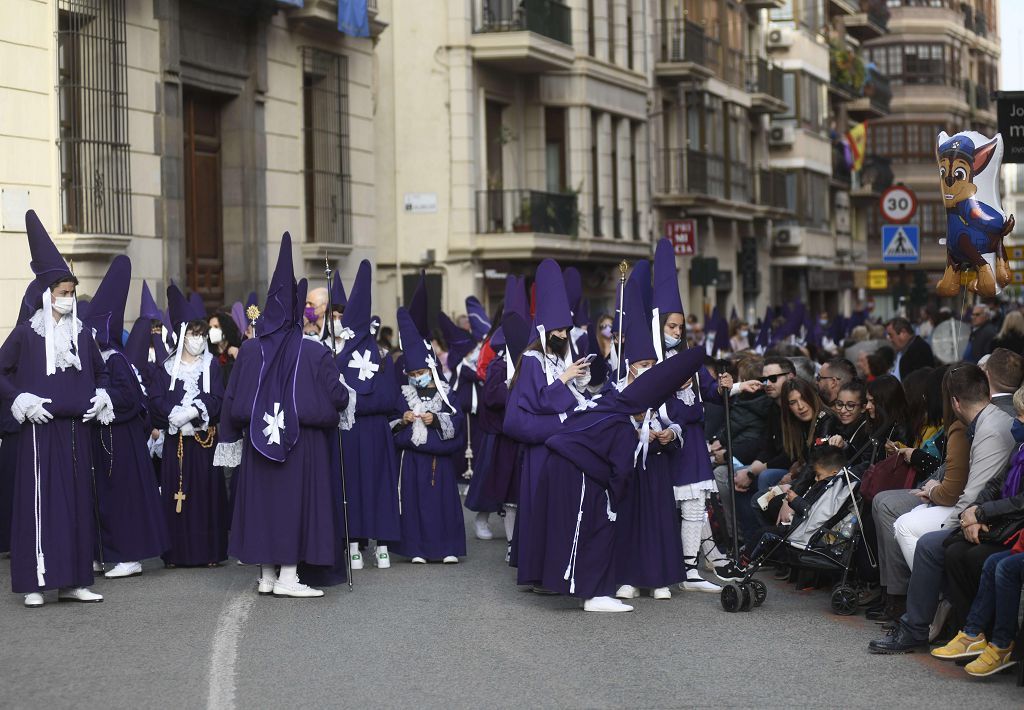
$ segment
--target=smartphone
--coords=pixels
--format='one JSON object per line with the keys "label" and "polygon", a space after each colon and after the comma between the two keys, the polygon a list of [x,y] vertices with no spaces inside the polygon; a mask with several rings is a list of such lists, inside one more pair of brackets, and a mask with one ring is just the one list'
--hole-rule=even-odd
{"label": "smartphone", "polygon": [[596,353],[591,353],[584,357],[583,360],[584,364],[589,364],[593,362],[596,358]]}

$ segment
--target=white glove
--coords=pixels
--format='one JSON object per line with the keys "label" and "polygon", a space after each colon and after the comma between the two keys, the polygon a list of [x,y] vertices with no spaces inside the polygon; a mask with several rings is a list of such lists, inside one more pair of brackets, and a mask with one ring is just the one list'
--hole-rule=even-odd
{"label": "white glove", "polygon": [[101,424],[108,424],[112,422],[114,418],[113,408],[109,396],[104,389],[97,389],[95,395],[90,401],[92,405],[83,417],[83,422],[87,422],[98,418]]}
{"label": "white glove", "polygon": [[192,406],[184,407],[176,406],[171,412],[168,418],[168,423],[179,430],[194,419],[199,416],[198,408]]}
{"label": "white glove", "polygon": [[51,399],[45,399],[31,393],[26,392],[18,395],[12,404],[11,410],[14,417],[19,423],[23,423],[27,420],[35,424],[44,424],[53,419],[52,414],[47,411],[42,405],[53,402]]}

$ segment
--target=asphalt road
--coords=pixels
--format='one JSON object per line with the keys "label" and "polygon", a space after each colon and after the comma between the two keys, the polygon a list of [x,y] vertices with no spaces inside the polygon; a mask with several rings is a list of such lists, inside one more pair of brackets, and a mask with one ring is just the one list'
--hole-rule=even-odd
{"label": "asphalt road", "polygon": [[[766,605],[747,614],[725,614],[716,595],[676,592],[672,601],[639,600],[632,614],[584,614],[572,599],[543,597],[516,589],[512,572],[503,563],[504,543],[470,540],[468,558],[457,566],[415,566],[395,558],[393,569],[357,571],[354,592],[334,587],[320,600],[287,600],[256,597],[254,569],[231,564],[215,570],[163,570],[158,562],[147,562],[145,575],[127,580],[97,582],[94,589],[107,596],[104,604],[49,604],[38,610],[23,609],[20,595],[6,594],[0,604],[0,708],[195,708],[356,707],[360,708],[605,707],[832,708],[1021,707],[1024,689],[1015,687],[1012,671],[984,680],[971,679],[961,669],[920,654],[897,657],[871,656],[865,646],[879,628],[861,617],[841,618],[830,614],[826,593],[799,593],[771,581]],[[10,589],[8,565],[0,561],[0,586]]]}

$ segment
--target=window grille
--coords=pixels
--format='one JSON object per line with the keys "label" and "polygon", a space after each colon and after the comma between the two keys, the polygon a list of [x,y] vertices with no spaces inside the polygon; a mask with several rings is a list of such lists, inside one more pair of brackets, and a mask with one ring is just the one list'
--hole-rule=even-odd
{"label": "window grille", "polygon": [[304,177],[305,181],[306,242],[345,244],[351,243],[351,220],[347,57],[313,48],[303,48]]}
{"label": "window grille", "polygon": [[58,0],[58,69],[60,190],[63,229],[70,232],[116,234],[131,234],[131,208],[126,56],[125,0]]}

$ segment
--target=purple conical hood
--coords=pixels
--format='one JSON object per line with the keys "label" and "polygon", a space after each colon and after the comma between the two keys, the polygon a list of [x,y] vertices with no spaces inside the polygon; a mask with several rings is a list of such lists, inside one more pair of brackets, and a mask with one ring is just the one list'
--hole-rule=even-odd
{"label": "purple conical hood", "polygon": [[151,326],[151,319],[140,317],[133,326],[123,349],[124,354],[130,363],[138,370],[143,370],[148,364],[149,349],[152,341]]}
{"label": "purple conical hood", "polygon": [[156,320],[162,320],[163,316],[162,312],[158,307],[149,288],[148,284],[145,280],[143,281],[139,317],[147,319],[151,321]]}
{"label": "purple conical hood", "polygon": [[509,355],[513,362],[517,362],[535,333],[528,322],[517,311],[512,313],[503,315],[502,328],[506,345]]}
{"label": "purple conical hood", "polygon": [[291,238],[289,233],[285,232],[282,237],[277,262],[268,289],[266,304],[256,324],[257,335],[267,335],[296,322],[296,284],[293,267]]}
{"label": "purple conical hood", "polygon": [[755,348],[766,349],[770,346],[771,338],[772,308],[769,305],[766,310],[755,344]]}
{"label": "purple conical hood", "polygon": [[669,313],[684,313],[679,290],[674,249],[670,240],[662,238],[657,245],[654,259],[653,276],[654,293],[653,298],[653,306],[658,309],[659,313],[663,316]]}
{"label": "purple conical hood", "polygon": [[31,258],[30,266],[35,276],[25,295],[25,304],[31,315],[41,307],[42,292],[63,277],[73,277],[72,272],[52,241],[34,210],[28,210],[25,219]]}
{"label": "purple conical hood", "polygon": [[397,312],[397,322],[406,373],[429,368],[429,362],[432,358],[428,346],[407,309],[400,307]]}
{"label": "purple conical hood", "polygon": [[348,301],[343,283],[339,272],[335,271],[333,276],[330,296],[332,305],[346,308]]}
{"label": "purple conical hood", "polygon": [[561,271],[557,262],[552,259],[544,259],[537,268],[535,281],[536,291],[536,323],[538,327],[543,327],[546,332],[572,327],[573,321]]}
{"label": "purple conical hood", "polygon": [[189,300],[193,313],[202,313],[204,318],[206,317],[206,308],[204,300],[201,295],[194,291],[189,294]]}
{"label": "purple conical hood", "polygon": [[365,395],[373,391],[377,379],[375,375],[379,370],[381,359],[375,336],[371,331],[372,313],[372,267],[369,261],[364,259],[360,264],[342,317],[342,326],[353,334],[345,343],[337,359],[339,367],[345,377],[346,383],[360,395]]}
{"label": "purple conical hood", "polygon": [[171,321],[171,330],[176,338],[182,324],[205,319],[205,313],[201,311],[196,311],[178,287],[172,283],[167,290],[168,313]]}
{"label": "purple conical hood", "polygon": [[492,326],[491,320],[482,304],[474,294],[466,298],[465,304],[473,338],[478,342],[482,342],[489,332]]}
{"label": "purple conical hood", "polygon": [[258,296],[256,291],[251,291],[247,297],[245,304],[246,309],[250,306],[254,305],[258,305]]}
{"label": "purple conical hood", "polygon": [[645,270],[634,270],[625,286],[624,325],[623,357],[625,361],[631,363],[643,360],[657,360],[657,353],[654,345],[651,327],[651,314],[644,302],[643,294],[644,286],[642,281],[646,274]]}
{"label": "purple conical hood", "polygon": [[458,327],[445,313],[439,313],[438,318],[438,324],[448,347],[448,362],[450,369],[454,369],[468,354],[472,352],[476,345],[472,335],[463,329]]}
{"label": "purple conical hood", "polygon": [[513,312],[519,314],[523,320],[528,322],[530,319],[529,308],[523,281],[519,277],[510,274],[506,278],[506,282],[503,309],[503,316]]}
{"label": "purple conical hood", "polygon": [[241,302],[235,301],[230,310],[230,315],[240,334],[244,334],[248,326],[248,323],[246,319],[245,308]]}
{"label": "purple conical hood", "polygon": [[430,331],[428,313],[427,293],[425,271],[421,270],[419,280],[416,288],[409,302],[407,311],[416,326],[419,333],[422,339],[430,340]]}
{"label": "purple conical hood", "polygon": [[127,301],[131,278],[132,267],[130,259],[123,254],[114,257],[104,277],[96,291],[89,305],[87,317],[83,317],[84,324],[95,331],[95,338],[101,350],[112,348],[119,349],[123,346],[121,341],[124,328],[124,312]]}
{"label": "purple conical hood", "polygon": [[586,324],[586,320],[580,321],[580,303],[582,299],[582,280],[579,271],[574,267],[567,267],[563,273],[563,279],[567,297],[573,317],[574,325],[579,326]]}

